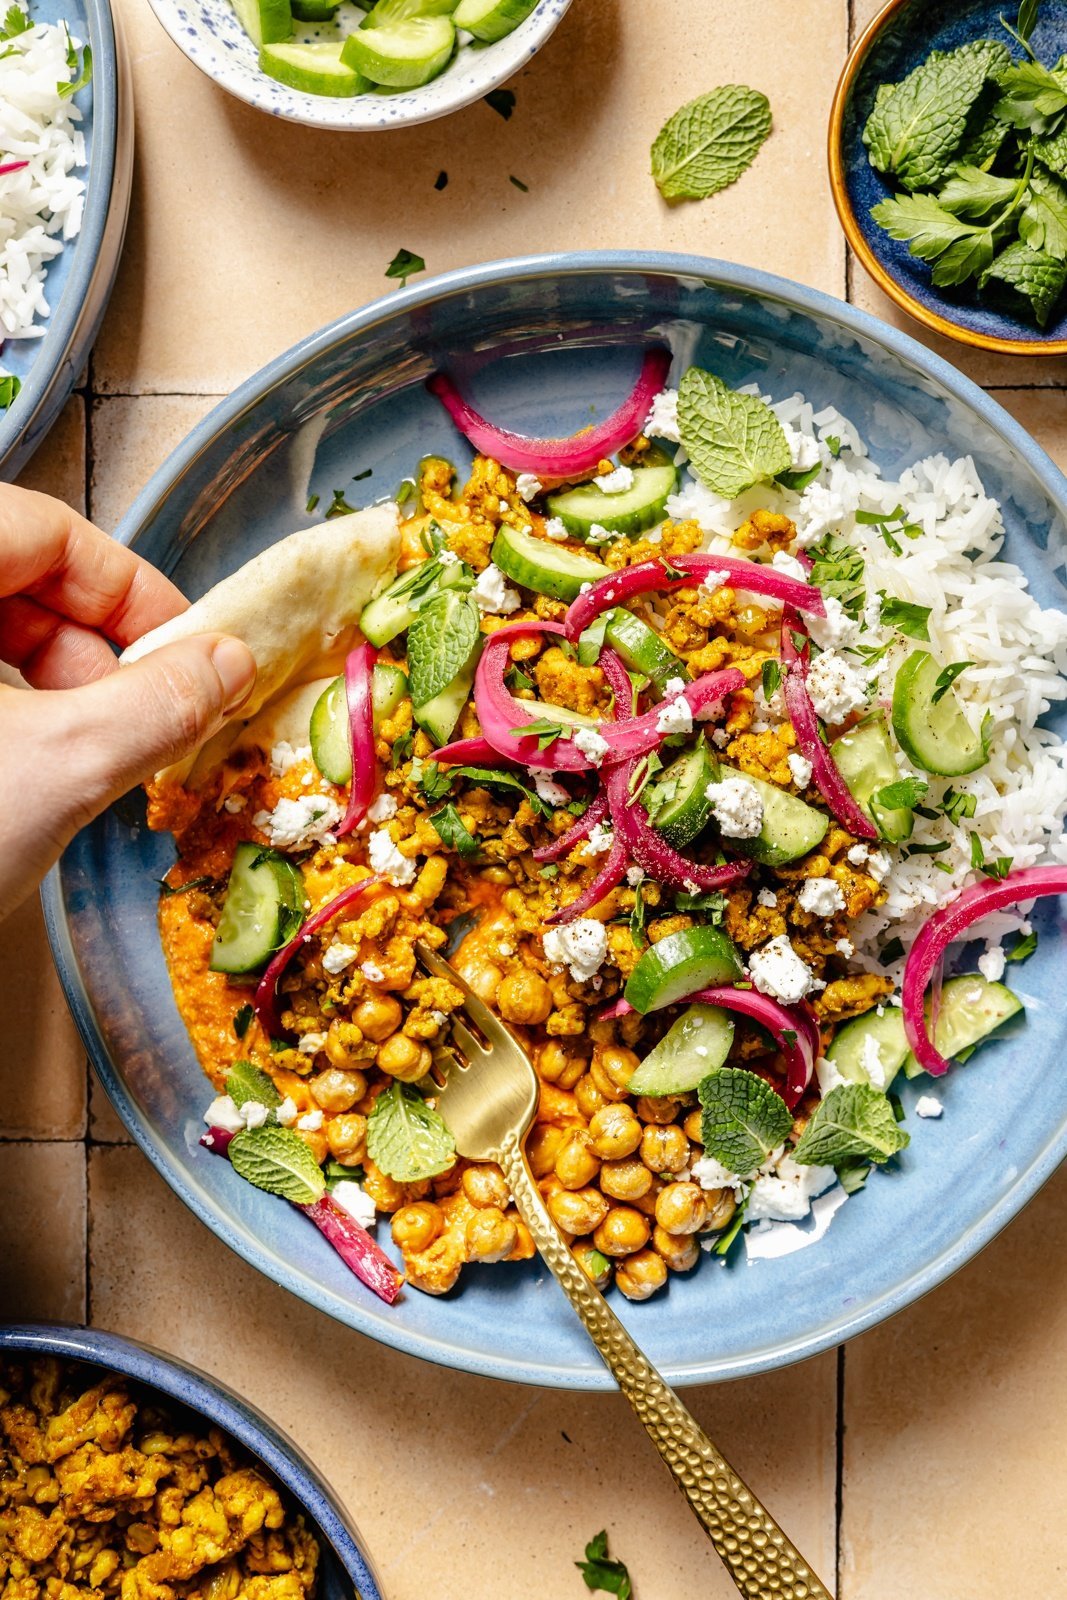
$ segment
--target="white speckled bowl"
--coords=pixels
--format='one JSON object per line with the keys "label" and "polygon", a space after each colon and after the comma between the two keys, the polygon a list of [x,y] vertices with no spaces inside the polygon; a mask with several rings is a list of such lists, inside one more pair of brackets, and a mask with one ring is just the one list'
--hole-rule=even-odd
{"label": "white speckled bowl", "polygon": [[[257,49],[242,29],[229,0],[149,0],[155,15],[172,39],[195,65],[232,95],[272,115],[311,126],[358,131],[399,127],[441,117],[472,103],[513,76],[545,43],[570,5],[571,0],[541,0],[530,16],[506,38],[489,45],[462,44],[448,67],[432,82],[418,89],[371,92],[351,98],[325,97],[290,89],[261,72]],[[320,25],[295,23],[294,40],[314,40],[354,29],[364,13],[354,4],[343,3],[334,23]]]}

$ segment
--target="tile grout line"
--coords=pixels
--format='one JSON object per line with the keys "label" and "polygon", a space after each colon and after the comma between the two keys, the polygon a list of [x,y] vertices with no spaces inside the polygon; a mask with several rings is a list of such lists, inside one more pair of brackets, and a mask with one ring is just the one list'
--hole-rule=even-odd
{"label": "tile grout line", "polygon": [[837,1347],[836,1388],[835,1473],[834,1582],[834,1592],[838,1600],[842,1600],[842,1532],[844,1516],[844,1495],[845,1377],[846,1347],[842,1345]]}

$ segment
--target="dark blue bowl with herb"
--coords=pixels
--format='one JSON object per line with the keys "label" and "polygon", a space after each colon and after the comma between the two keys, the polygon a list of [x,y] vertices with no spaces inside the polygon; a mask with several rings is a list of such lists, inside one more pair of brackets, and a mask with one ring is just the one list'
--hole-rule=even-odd
{"label": "dark blue bowl with herb", "polygon": [[[1018,15],[992,0],[890,0],[856,43],[838,83],[830,118],[829,161],[832,195],[849,242],[871,277],[894,301],[928,328],[974,347],[1030,356],[1067,354],[1067,61],[1067,5],[1060,0],[1024,3]],[[1014,116],[998,139],[1009,86]],[[901,96],[882,86],[900,84],[921,69]],[[909,248],[918,231],[922,257]],[[965,57],[943,58],[970,45]],[[976,50],[978,41],[993,41],[987,51]]]}

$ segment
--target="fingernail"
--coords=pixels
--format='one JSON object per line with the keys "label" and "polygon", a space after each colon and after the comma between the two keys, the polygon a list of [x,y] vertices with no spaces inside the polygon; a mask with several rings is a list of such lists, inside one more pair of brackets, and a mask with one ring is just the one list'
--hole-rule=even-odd
{"label": "fingernail", "polygon": [[225,695],[225,710],[227,714],[237,709],[247,697],[255,681],[256,675],[256,663],[251,651],[242,641],[232,637],[223,637],[216,644],[212,652],[212,662],[222,683]]}

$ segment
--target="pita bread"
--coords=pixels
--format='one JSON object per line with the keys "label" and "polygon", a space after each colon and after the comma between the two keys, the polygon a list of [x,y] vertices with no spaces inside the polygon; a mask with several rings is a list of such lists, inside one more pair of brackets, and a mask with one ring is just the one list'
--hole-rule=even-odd
{"label": "pita bread", "polygon": [[393,576],[401,547],[397,506],[390,504],[363,510],[293,534],[279,541],[215,586],[187,610],[144,636],[122,653],[121,662],[130,663],[171,642],[204,633],[221,632],[243,639],[255,657],[259,674],[251,696],[238,713],[204,746],[158,776],[158,780],[197,784],[236,744],[290,736],[293,743],[307,743],[307,719],[296,737],[275,730],[283,724],[294,731],[306,705],[308,716],[318,692],[340,671],[354,639],[362,609],[382,583]]}

